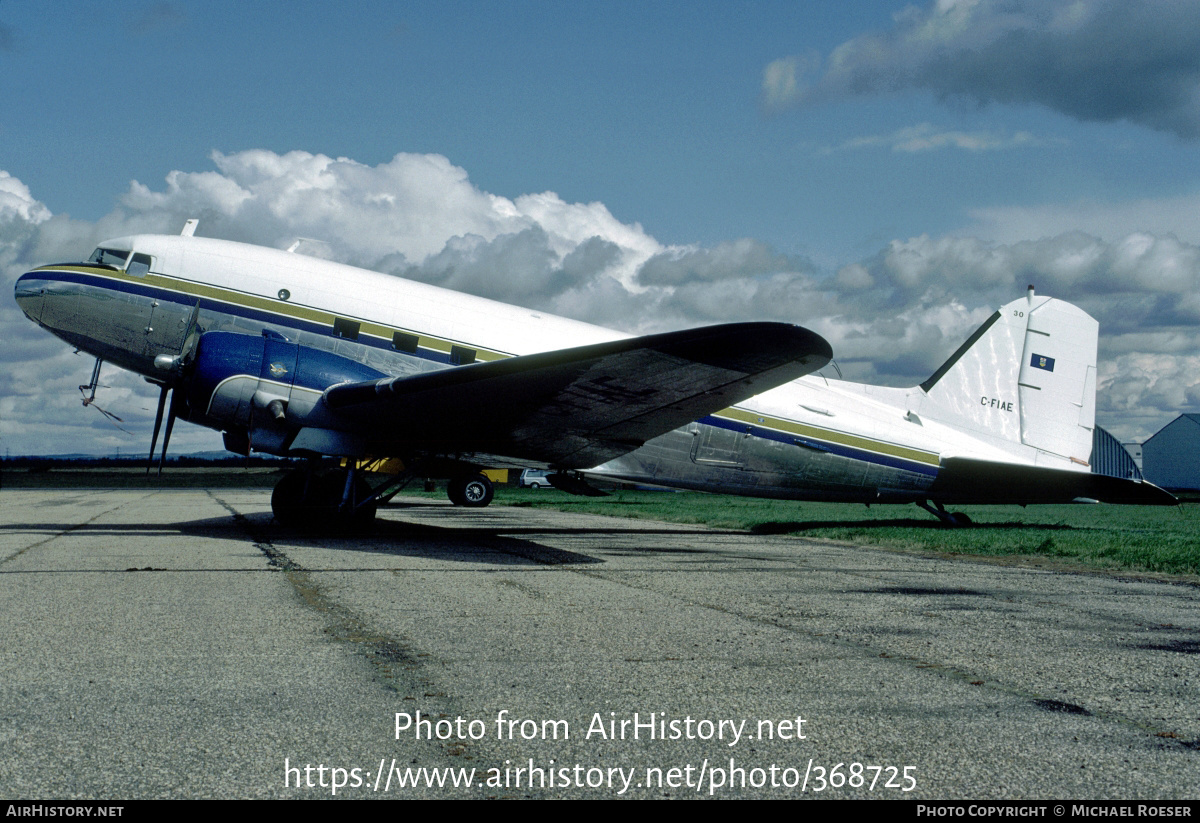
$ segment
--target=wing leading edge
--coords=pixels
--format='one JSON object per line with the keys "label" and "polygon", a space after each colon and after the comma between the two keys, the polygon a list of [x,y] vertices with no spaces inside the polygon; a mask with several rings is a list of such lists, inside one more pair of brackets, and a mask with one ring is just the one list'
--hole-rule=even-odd
{"label": "wing leading edge", "polygon": [[376,448],[458,453],[479,452],[547,463],[563,469],[589,468],[635,449],[648,440],[825,366],[833,352],[821,336],[801,327],[779,323],[737,323],[653,335],[517,357],[407,377],[395,377],[333,386],[324,391],[324,403]]}

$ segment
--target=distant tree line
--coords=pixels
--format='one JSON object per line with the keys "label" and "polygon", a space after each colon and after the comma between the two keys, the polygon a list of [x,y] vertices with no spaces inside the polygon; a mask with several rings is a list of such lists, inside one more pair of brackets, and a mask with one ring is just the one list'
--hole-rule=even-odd
{"label": "distant tree line", "polygon": [[[84,456],[60,457],[24,456],[0,458],[0,463],[6,469],[41,471],[104,468],[132,468],[145,467],[148,458],[144,455],[127,457],[100,457]],[[190,456],[168,457],[165,466],[173,468],[196,467],[211,467],[244,468],[267,467],[282,468],[291,463],[290,459],[268,456],[243,456],[231,455],[227,457],[216,457]],[[153,462],[157,467],[157,458]]]}

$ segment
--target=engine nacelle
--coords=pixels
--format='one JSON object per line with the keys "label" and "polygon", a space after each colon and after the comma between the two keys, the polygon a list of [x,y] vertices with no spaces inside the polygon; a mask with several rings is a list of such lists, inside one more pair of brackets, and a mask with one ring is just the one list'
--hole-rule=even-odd
{"label": "engine nacelle", "polygon": [[295,343],[266,331],[259,337],[239,333],[213,331],[200,336],[191,373],[187,381],[187,411],[184,419],[233,434],[247,436],[247,445],[257,451],[286,455],[297,432],[306,426],[324,430],[337,422],[320,401],[325,388],[338,383],[368,381],[387,375],[348,358]]}

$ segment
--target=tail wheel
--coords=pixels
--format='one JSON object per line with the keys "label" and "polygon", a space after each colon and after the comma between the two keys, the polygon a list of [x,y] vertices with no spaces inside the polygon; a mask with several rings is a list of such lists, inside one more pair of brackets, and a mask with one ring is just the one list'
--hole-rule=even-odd
{"label": "tail wheel", "polygon": [[481,508],[489,505],[494,496],[494,485],[485,475],[479,474],[471,477],[459,478],[451,481],[448,487],[448,496],[452,503],[460,506]]}

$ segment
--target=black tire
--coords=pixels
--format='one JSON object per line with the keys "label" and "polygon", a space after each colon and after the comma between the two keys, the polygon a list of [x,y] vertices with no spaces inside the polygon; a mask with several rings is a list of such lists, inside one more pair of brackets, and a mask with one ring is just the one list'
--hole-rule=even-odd
{"label": "black tire", "polygon": [[[378,502],[373,499],[368,503],[360,505],[351,512],[345,513],[339,516],[348,518],[348,526],[352,529],[358,531],[364,531],[373,527],[377,512]],[[372,495],[371,486],[360,476],[356,476],[354,487],[354,501],[360,501],[364,500]]]}
{"label": "black tire", "polygon": [[[335,530],[348,528],[356,530],[370,528],[376,516],[377,503],[372,501],[349,512],[339,511],[347,474],[342,469],[329,472],[308,474],[303,471],[291,471],[277,483],[272,495],[272,510],[276,520],[283,525]],[[360,477],[355,477],[354,500],[364,500],[372,494],[369,484]]]}
{"label": "black tire", "polygon": [[465,498],[464,493],[465,479],[461,478],[457,478],[450,481],[447,485],[447,495],[454,506],[461,506],[465,505]]}
{"label": "black tire", "polygon": [[300,524],[304,518],[304,493],[306,485],[306,479],[304,471],[290,471],[279,480],[272,493],[271,504],[274,517],[281,525],[292,526]]}
{"label": "black tire", "polygon": [[494,498],[494,487],[491,481],[481,473],[473,476],[454,479],[448,486],[448,496],[454,505],[475,508],[487,507]]}

